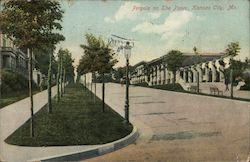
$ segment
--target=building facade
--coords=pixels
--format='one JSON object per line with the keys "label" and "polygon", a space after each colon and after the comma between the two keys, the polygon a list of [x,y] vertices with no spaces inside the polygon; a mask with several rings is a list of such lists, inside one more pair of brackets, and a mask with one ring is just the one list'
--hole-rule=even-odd
{"label": "building facade", "polygon": [[[202,82],[224,82],[224,69],[228,67],[230,62],[230,57],[224,57],[224,53],[212,53],[214,54],[204,53],[200,54],[200,59],[201,60],[197,61],[195,55],[191,53],[184,53],[184,60],[180,69],[176,73],[176,83],[180,83],[185,90],[186,83],[197,83],[197,81]],[[166,55],[148,62],[140,62],[134,66],[135,69],[131,76],[131,83],[134,84],[142,83],[146,83],[151,86],[152,85],[159,85],[173,83],[174,77],[173,72],[167,69],[167,65],[164,60],[165,60]],[[197,78],[199,73],[199,79]]]}
{"label": "building facade", "polygon": [[[28,78],[28,60],[27,51],[23,51],[16,47],[14,44],[12,39],[7,37],[7,36],[0,31],[0,69],[10,71],[21,74],[22,75],[27,78]],[[40,84],[41,76],[41,74],[39,70],[34,68],[33,71],[33,77],[34,81],[36,84]],[[35,65],[36,61],[37,60],[33,59],[33,65]]]}

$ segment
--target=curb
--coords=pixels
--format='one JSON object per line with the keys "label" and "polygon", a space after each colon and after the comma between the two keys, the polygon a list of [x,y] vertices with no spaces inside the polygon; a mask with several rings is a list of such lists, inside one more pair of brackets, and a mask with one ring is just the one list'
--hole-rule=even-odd
{"label": "curb", "polygon": [[103,155],[108,153],[113,152],[117,150],[127,146],[135,141],[139,135],[137,128],[134,126],[133,130],[130,134],[123,138],[113,142],[97,146],[93,148],[78,152],[76,152],[65,154],[53,156],[40,159],[37,159],[31,160],[29,161],[38,162],[48,162],[67,161],[75,161],[84,160],[95,157]]}

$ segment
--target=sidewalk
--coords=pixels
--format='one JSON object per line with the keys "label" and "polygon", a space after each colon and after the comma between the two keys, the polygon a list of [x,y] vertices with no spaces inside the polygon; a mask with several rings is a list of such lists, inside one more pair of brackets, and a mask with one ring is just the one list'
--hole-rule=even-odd
{"label": "sidewalk", "polygon": [[[4,140],[18,128],[26,121],[30,118],[30,102],[29,98],[26,98],[13,104],[7,106],[1,109],[0,110],[0,161],[13,162],[26,162],[32,159],[42,158],[45,157],[68,153],[70,152],[74,152],[88,148],[90,146],[75,146],[53,147],[26,147],[10,145],[5,143]],[[34,113],[40,110],[47,102],[47,90],[34,95]],[[56,87],[52,87],[52,96],[56,96]]]}

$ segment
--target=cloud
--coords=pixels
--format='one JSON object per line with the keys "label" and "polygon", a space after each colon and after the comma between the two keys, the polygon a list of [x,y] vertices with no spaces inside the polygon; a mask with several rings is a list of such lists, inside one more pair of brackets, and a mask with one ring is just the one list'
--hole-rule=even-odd
{"label": "cloud", "polygon": [[185,36],[187,33],[185,32],[186,24],[187,24],[193,19],[197,20],[196,16],[191,12],[189,11],[177,11],[175,12],[171,12],[168,17],[165,18],[165,21],[160,24],[156,24],[149,21],[145,21],[140,24],[136,25],[133,29],[132,27],[132,32],[137,32],[147,34],[155,34],[160,35],[160,39],[164,40],[164,45],[160,47],[162,47],[165,49],[178,49],[180,45],[183,45],[183,40]]}
{"label": "cloud", "polygon": [[[152,12],[152,13],[147,10],[145,11],[143,11],[143,8],[147,8],[147,6],[145,6],[138,2],[128,1],[127,1],[122,4],[113,17],[106,17],[105,16],[104,21],[108,23],[113,23],[118,22],[124,20],[135,20],[139,18],[143,19],[142,18],[141,16],[144,14],[148,17],[146,18],[155,19],[156,19],[160,17],[161,16],[161,12]],[[145,13],[146,11],[146,15]]]}
{"label": "cloud", "polygon": [[115,20],[109,17],[105,17],[104,20],[105,22],[110,23],[115,23]]}
{"label": "cloud", "polygon": [[151,33],[160,34],[163,36],[160,38],[165,39],[172,35],[177,31],[183,26],[189,22],[194,16],[192,12],[188,11],[179,11],[177,12],[173,12],[166,18],[164,23],[162,24],[155,24],[151,22],[147,21],[143,22],[144,23],[139,24],[132,29],[132,32]]}
{"label": "cloud", "polygon": [[161,16],[161,12],[151,12],[153,13],[148,13],[148,16],[152,19],[157,19]]}
{"label": "cloud", "polygon": [[115,14],[114,17],[105,17],[104,20],[105,22],[112,23],[126,19],[133,20],[138,16],[136,15],[140,12],[133,12],[134,5],[135,6],[142,6],[141,4],[137,2],[127,1],[123,3]]}

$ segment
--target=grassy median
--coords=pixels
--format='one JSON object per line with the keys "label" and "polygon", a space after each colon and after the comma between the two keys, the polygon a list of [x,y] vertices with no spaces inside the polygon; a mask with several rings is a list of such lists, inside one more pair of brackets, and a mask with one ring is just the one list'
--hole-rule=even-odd
{"label": "grassy median", "polygon": [[83,86],[79,84],[75,84],[67,86],[66,93],[59,103],[53,100],[53,110],[52,114],[48,114],[46,106],[42,108],[39,112],[35,114],[34,121],[34,127],[35,137],[32,138],[30,137],[29,120],[25,123],[4,141],[9,144],[25,146],[57,146],[80,145],[89,145],[102,144],[117,140],[129,134],[132,130],[132,125],[124,123],[123,118],[106,105],[105,113],[102,112],[101,104],[102,104],[100,99],[96,97],[95,103],[93,94],[89,91],[83,88]]}

